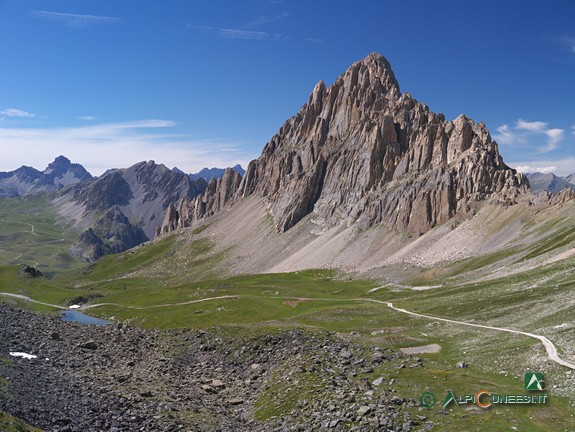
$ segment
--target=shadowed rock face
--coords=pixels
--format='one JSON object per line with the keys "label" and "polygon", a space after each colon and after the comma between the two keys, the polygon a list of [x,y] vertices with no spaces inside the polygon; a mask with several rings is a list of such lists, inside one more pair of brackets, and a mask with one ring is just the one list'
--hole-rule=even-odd
{"label": "shadowed rock face", "polygon": [[315,222],[325,227],[357,223],[364,227],[382,223],[397,230],[420,234],[454,217],[465,218],[471,214],[473,202],[493,197],[505,204],[513,204],[516,197],[529,189],[527,178],[505,165],[486,127],[462,115],[453,121],[446,121],[443,115],[431,112],[428,107],[412,98],[408,93],[402,94],[389,63],[381,54],[372,54],[354,64],[327,89],[323,81],[316,85],[308,101],[297,114],[286,122],[264,148],[260,157],[249,164],[243,179],[229,173],[228,178],[211,184],[205,194],[193,200],[182,200],[167,211],[162,230],[166,232],[189,225],[242,198],[257,193],[267,199],[270,212],[279,233],[288,230],[311,212]]}
{"label": "shadowed rock face", "polygon": [[138,245],[148,240],[148,238],[142,228],[136,224],[132,224],[128,218],[123,214],[116,204],[106,211],[103,215],[99,217],[94,226],[83,232],[72,248],[74,254],[89,262],[92,262],[107,254],[114,253],[119,253]]}
{"label": "shadowed rock face", "polygon": [[105,254],[122,252],[146,241],[155,234],[164,213],[171,202],[177,201],[184,197],[191,198],[204,192],[207,185],[203,179],[191,180],[187,175],[173,171],[152,161],[138,163],[126,169],[113,170],[94,180],[73,186],[67,193],[69,200],[78,205],[83,206],[83,217],[89,218],[93,221],[72,248],[72,252],[86,260],[93,261]]}

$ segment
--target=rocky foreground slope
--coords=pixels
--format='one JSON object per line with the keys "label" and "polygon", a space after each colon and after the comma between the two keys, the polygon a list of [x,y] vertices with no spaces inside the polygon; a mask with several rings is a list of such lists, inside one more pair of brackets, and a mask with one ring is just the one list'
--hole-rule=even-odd
{"label": "rocky foreground slope", "polygon": [[447,121],[442,114],[433,113],[427,106],[401,91],[390,65],[381,54],[372,54],[353,65],[328,88],[319,81],[308,101],[297,114],[286,122],[264,148],[260,157],[250,163],[243,178],[229,169],[222,179],[212,181],[204,194],[192,199],[186,197],[169,207],[160,232],[164,233],[193,224],[249,196],[255,195],[263,197],[278,232],[286,232],[310,213],[315,223],[327,229],[331,226],[356,224],[364,228],[381,224],[393,229],[419,235],[453,218],[465,219],[473,215],[476,204],[489,198],[506,205],[515,203],[517,197],[530,189],[526,177],[506,166],[485,125],[475,122],[463,115],[452,121]]}
{"label": "rocky foreground slope", "polygon": [[[54,432],[215,430],[228,431],[305,430],[343,430],[355,425],[361,430],[391,430],[396,431],[427,430],[433,426],[415,407],[418,402],[405,399],[393,389],[393,383],[374,373],[373,369],[384,364],[400,368],[425,366],[420,358],[383,348],[368,348],[344,341],[332,334],[297,330],[285,330],[278,334],[234,339],[207,331],[147,331],[121,325],[93,326],[62,322],[56,317],[27,312],[0,304],[0,409],[43,429]],[[33,360],[8,356],[10,351],[25,352],[39,356]],[[272,411],[284,412],[282,416],[269,416]],[[292,409],[284,409],[296,395]]]}

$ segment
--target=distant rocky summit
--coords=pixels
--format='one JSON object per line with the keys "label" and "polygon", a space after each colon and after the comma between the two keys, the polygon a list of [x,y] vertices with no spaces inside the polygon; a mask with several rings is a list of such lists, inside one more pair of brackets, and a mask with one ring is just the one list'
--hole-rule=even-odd
{"label": "distant rocky summit", "polygon": [[552,194],[559,194],[563,189],[568,188],[575,190],[575,174],[564,177],[558,176],[552,173],[544,173],[536,172],[534,173],[527,173],[526,175],[533,191],[536,192],[546,191]]}
{"label": "distant rocky summit", "polygon": [[504,205],[514,205],[517,197],[529,191],[529,183],[526,177],[506,165],[484,124],[475,122],[463,115],[450,122],[407,93],[402,94],[389,62],[381,54],[372,54],[354,64],[328,88],[321,80],[314,89],[308,101],[297,114],[286,122],[264,148],[260,157],[249,164],[244,177],[229,168],[220,179],[212,180],[204,193],[194,198],[185,197],[169,206],[160,232],[164,233],[193,224],[255,193],[264,198],[278,232],[285,232],[309,214],[317,225],[324,227],[355,224],[365,228],[380,224],[401,231],[419,235],[453,218],[464,219],[471,217],[478,203],[490,198]]}
{"label": "distant rocky summit", "polygon": [[44,171],[40,171],[34,168],[26,166],[22,166],[14,171],[6,172],[0,172],[0,198],[20,196],[29,193],[58,190],[66,186],[88,180],[92,178],[91,174],[80,164],[73,163],[64,156],[58,156]]}

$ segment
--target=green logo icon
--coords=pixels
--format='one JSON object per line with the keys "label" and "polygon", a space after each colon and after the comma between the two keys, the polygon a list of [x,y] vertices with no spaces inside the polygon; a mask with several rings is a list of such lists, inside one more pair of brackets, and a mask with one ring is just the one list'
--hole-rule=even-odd
{"label": "green logo icon", "polygon": [[543,385],[544,381],[543,378],[543,374],[539,372],[529,372],[525,374],[524,382],[525,390],[532,391],[543,391]]}
{"label": "green logo icon", "polygon": [[430,392],[426,392],[421,395],[420,400],[420,405],[425,408],[430,409],[434,406],[436,402],[436,398],[434,394]]}
{"label": "green logo icon", "polygon": [[446,397],[442,406],[443,410],[444,409],[452,402],[453,402],[454,400],[457,405],[457,400],[456,402],[455,397],[450,389],[449,391],[448,389]]}

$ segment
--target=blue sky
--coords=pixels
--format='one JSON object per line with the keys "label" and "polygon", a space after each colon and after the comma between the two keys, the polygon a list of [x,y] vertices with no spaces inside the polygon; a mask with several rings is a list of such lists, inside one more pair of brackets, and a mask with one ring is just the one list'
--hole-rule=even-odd
{"label": "blue sky", "polygon": [[329,85],[350,65],[375,50],[389,59],[402,89],[451,120],[461,113],[487,124],[508,165],[567,174],[575,171],[575,2],[571,0],[529,1],[442,1],[238,0],[0,0],[0,172],[26,164],[42,169],[56,156],[62,153],[97,175],[111,167],[126,167],[138,161],[150,159],[191,172],[206,166],[244,165],[256,156],[281,125],[305,103],[315,84],[322,79]]}

